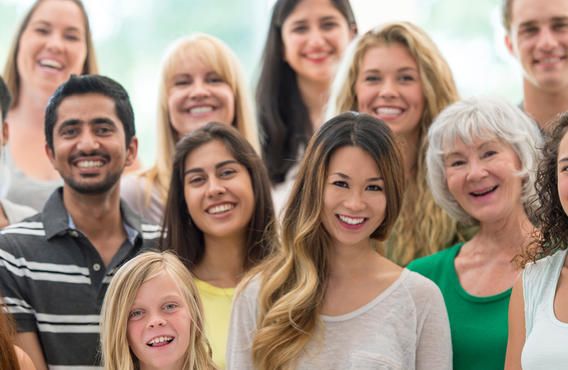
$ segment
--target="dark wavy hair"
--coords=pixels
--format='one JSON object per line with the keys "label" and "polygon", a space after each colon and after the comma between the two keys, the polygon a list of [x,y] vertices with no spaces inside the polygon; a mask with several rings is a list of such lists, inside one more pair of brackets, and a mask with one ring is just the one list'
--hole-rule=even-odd
{"label": "dark wavy hair", "polygon": [[172,174],[164,216],[163,230],[160,240],[160,250],[174,250],[190,270],[200,263],[204,255],[205,249],[204,234],[193,221],[187,207],[184,192],[185,160],[192,151],[203,145],[216,140],[222,142],[234,158],[247,169],[252,185],[254,197],[254,210],[248,228],[245,257],[243,264],[245,271],[256,265],[271,253],[276,239],[276,226],[269,179],[264,164],[251,145],[234,127],[222,123],[212,122],[186,135],[176,146]]}
{"label": "dark wavy hair", "polygon": [[13,319],[5,310],[5,304],[0,296],[0,369],[10,369],[19,370],[20,368],[18,360],[14,348],[14,341],[15,333]]}
{"label": "dark wavy hair", "polygon": [[[284,59],[284,54],[282,38],[282,24],[301,0],[277,0],[274,6],[268,33],[261,60],[261,70],[256,89],[256,103],[258,114],[258,120],[261,130],[262,153],[270,178],[273,183],[283,182],[288,171],[296,162],[300,148],[307,144],[312,134],[312,126],[308,111],[300,95],[296,79],[296,74]],[[350,29],[356,30],[356,21],[349,0],[330,0],[331,4],[344,16]]]}
{"label": "dark wavy hair", "polygon": [[545,135],[545,144],[543,148],[543,158],[538,169],[535,187],[540,205],[535,211],[534,215],[536,223],[540,228],[539,233],[531,244],[518,260],[521,266],[553,254],[558,250],[562,250],[568,248],[568,216],[562,206],[558,192],[558,178],[557,174],[559,147],[561,141],[568,131],[568,111],[559,115],[546,126],[550,134]]}

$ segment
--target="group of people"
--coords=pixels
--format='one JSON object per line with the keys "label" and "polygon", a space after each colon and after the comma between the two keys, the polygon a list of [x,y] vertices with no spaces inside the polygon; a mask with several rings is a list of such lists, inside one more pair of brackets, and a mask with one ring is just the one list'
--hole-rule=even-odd
{"label": "group of people", "polygon": [[377,369],[535,369],[564,367],[563,338],[568,337],[568,295],[566,251],[568,244],[568,114],[568,0],[504,0],[503,23],[507,32],[505,45],[523,66],[524,99],[517,107],[499,97],[460,98],[448,63],[423,29],[406,21],[380,25],[360,35],[349,0],[276,0],[273,10],[253,100],[236,55],[219,38],[197,33],[174,42],[163,59],[158,100],[156,161],[148,170],[140,167],[133,109],[127,92],[118,82],[99,74],[87,13],[80,0],[36,0],[17,31],[0,84],[1,117],[0,272],[0,369],[100,369]]}

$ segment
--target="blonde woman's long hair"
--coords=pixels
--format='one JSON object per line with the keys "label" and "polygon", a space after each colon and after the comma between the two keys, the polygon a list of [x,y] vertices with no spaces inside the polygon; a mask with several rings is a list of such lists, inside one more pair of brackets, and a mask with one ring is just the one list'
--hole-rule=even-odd
{"label": "blonde woman's long hair", "polygon": [[234,118],[231,124],[244,136],[253,147],[257,153],[261,152],[255,115],[252,104],[252,100],[240,62],[232,50],[220,40],[210,35],[197,33],[190,36],[182,38],[172,44],[163,61],[160,79],[157,115],[157,151],[155,164],[150,168],[139,175],[147,180],[144,189],[144,201],[146,206],[150,204],[152,189],[156,188],[165,208],[169,184],[171,177],[176,140],[176,133],[171,123],[168,106],[168,97],[172,78],[176,67],[187,57],[197,58],[217,72],[222,79],[231,87],[235,103]]}
{"label": "blonde woman's long hair", "polygon": [[327,180],[327,169],[330,158],[337,149],[346,146],[356,146],[368,153],[374,159],[385,182],[385,194],[387,198],[385,220],[370,236],[374,240],[385,240],[399,213],[404,191],[404,174],[401,154],[390,129],[384,122],[369,115],[349,112],[332,119],[321,127],[309,143],[285,211],[282,227],[281,248],[263,264],[254,269],[249,276],[260,275],[259,314],[257,331],[252,344],[252,353],[255,367],[259,369],[291,369],[304,351],[306,344],[313,338],[317,326],[329,276],[329,257],[331,238],[322,223],[323,195]]}
{"label": "blonde woman's long hair", "polygon": [[101,314],[101,349],[105,370],[134,370],[140,368],[138,360],[130,349],[127,338],[127,328],[129,313],[137,293],[143,283],[165,272],[173,279],[185,299],[191,318],[190,342],[184,358],[183,369],[199,370],[212,369],[218,369],[211,358],[211,349],[203,331],[202,306],[198,291],[193,282],[193,277],[180,260],[172,252],[145,252],[130,260],[120,268],[111,281],[103,303]]}
{"label": "blonde woman's long hair", "polygon": [[414,259],[432,254],[449,246],[453,243],[462,240],[457,223],[440,207],[435,202],[427,184],[425,156],[427,145],[425,137],[429,127],[437,115],[448,105],[459,100],[459,95],[449,66],[434,43],[422,29],[408,22],[395,22],[369,30],[354,42],[348,51],[334,83],[328,109],[328,115],[335,115],[348,110],[358,110],[358,104],[355,86],[360,72],[361,62],[367,51],[375,47],[397,44],[405,46],[418,65],[423,94],[425,98],[425,107],[419,123],[419,147],[416,168],[411,177],[407,179],[407,187],[404,204],[400,216],[391,236],[384,247],[385,256],[404,267]]}

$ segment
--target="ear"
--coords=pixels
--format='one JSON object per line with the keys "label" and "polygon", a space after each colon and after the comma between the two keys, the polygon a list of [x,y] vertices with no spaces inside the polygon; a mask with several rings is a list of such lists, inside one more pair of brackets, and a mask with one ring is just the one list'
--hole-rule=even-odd
{"label": "ear", "polygon": [[46,142],[45,146],[45,150],[49,160],[54,168],[57,169],[55,165],[55,155],[53,151]]}
{"label": "ear", "polygon": [[9,137],[9,125],[7,121],[6,120],[3,124],[2,131],[2,137],[1,146],[5,146],[7,144]]}
{"label": "ear", "polygon": [[349,29],[350,35],[350,40],[352,40],[356,37],[358,29],[356,24],[351,24],[350,27],[350,31]]}
{"label": "ear", "polygon": [[131,139],[129,144],[127,148],[127,151],[126,166],[128,166],[134,163],[137,157],[138,141],[136,136],[133,136]]}
{"label": "ear", "polygon": [[516,55],[513,43],[508,33],[505,37],[505,43],[507,48],[512,56],[517,57],[517,55]]}

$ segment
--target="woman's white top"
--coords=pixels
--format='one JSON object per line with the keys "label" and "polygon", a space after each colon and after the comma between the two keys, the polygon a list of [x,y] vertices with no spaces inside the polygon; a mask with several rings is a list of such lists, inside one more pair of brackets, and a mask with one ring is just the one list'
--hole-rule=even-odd
{"label": "woman's white top", "polygon": [[[418,274],[404,269],[399,278],[388,288],[367,304],[345,315],[335,316],[320,315],[323,325],[318,327],[314,340],[310,341],[295,365],[294,369],[340,369],[344,370],[387,369],[452,369],[451,339],[448,318],[442,295],[434,283]],[[251,347],[255,335],[260,281],[257,276],[239,293],[235,295],[229,329],[226,357],[227,369],[253,369]]]}
{"label": "woman's white top", "polygon": [[526,337],[521,358],[523,370],[552,369],[559,369],[568,367],[568,323],[559,321],[555,315],[553,305],[557,285],[566,256],[566,249],[526,266],[522,276],[525,313],[525,321]]}

